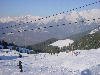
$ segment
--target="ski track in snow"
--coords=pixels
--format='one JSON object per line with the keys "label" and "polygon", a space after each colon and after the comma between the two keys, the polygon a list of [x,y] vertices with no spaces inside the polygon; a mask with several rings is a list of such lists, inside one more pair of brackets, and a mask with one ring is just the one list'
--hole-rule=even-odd
{"label": "ski track in snow", "polygon": [[[19,53],[15,51],[7,52],[9,53],[0,52],[0,58],[2,58],[2,60],[0,60],[0,75],[100,75],[100,47],[99,49],[83,50],[78,50],[73,52],[75,52],[80,52],[77,56],[72,52],[66,53],[67,52],[62,52],[58,54],[53,55],[46,53],[34,54],[30,54],[22,53],[23,57],[22,58],[18,58],[18,55]],[[18,66],[17,66],[19,61],[22,61],[23,71],[24,72],[20,72],[20,70]],[[5,60],[5,56],[7,57]],[[14,57],[15,55],[16,57],[16,58]],[[84,74],[85,73],[87,74]]]}

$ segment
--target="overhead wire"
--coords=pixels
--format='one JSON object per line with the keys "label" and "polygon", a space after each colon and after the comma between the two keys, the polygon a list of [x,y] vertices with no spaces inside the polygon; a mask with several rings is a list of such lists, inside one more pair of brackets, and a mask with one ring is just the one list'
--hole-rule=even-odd
{"label": "overhead wire", "polygon": [[[79,9],[82,8],[92,5],[99,3],[100,3],[100,1],[97,1],[87,4],[84,5],[79,7],[68,10],[67,11],[66,13],[74,11]],[[25,24],[25,23],[21,24],[17,24],[4,27],[1,27],[0,29],[6,29],[11,28]],[[45,19],[43,20],[50,18],[52,16],[50,16],[43,18],[44,17],[36,19],[35,18],[34,22],[39,21]],[[53,16],[56,16],[60,14],[64,14],[66,12],[62,11],[64,12],[57,14],[54,15],[53,13]],[[26,22],[26,24],[32,23],[34,21],[28,21],[30,22]]]}

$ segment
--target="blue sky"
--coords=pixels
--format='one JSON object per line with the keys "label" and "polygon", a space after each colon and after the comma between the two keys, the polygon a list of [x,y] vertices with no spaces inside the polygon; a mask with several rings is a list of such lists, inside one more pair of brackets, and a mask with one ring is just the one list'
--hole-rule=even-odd
{"label": "blue sky", "polygon": [[[34,16],[47,16],[58,13],[65,11],[68,11],[66,10],[70,9],[77,7],[80,7],[82,5],[93,2],[98,1],[100,0],[0,0],[0,17],[13,16],[17,16],[26,15],[30,14]],[[83,9],[80,10],[93,9],[100,9],[100,3],[96,3],[98,4],[92,6],[86,7]]]}

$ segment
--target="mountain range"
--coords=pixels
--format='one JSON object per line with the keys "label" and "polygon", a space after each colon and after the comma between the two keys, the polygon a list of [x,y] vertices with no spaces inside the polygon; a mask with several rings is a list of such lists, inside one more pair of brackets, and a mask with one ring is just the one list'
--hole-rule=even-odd
{"label": "mountain range", "polygon": [[[73,35],[76,36],[76,34],[84,33],[85,32],[94,30],[94,29],[100,25],[100,9],[90,9],[92,10],[75,11],[65,14],[58,14],[54,16],[50,16],[46,18],[38,16],[27,15],[23,16],[11,17],[6,17],[0,18],[0,40],[6,40],[8,42],[12,42],[18,45],[32,45],[46,40],[52,38],[62,39],[73,36]],[[4,33],[6,34],[1,34]]]}

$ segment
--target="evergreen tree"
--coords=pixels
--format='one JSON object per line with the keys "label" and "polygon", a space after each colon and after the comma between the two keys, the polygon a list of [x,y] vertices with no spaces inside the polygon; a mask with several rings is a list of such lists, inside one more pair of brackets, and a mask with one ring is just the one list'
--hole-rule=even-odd
{"label": "evergreen tree", "polygon": [[4,47],[4,49],[8,49],[7,45],[8,47],[8,43],[3,40],[2,43],[2,44]]}
{"label": "evergreen tree", "polygon": [[86,49],[87,50],[91,49],[95,49],[100,47],[100,33],[94,33],[96,34],[91,34],[90,36],[90,34],[83,37],[79,40],[77,40],[72,44],[67,47],[67,49],[72,50],[78,50],[76,49],[80,50],[83,49],[81,50]]}

